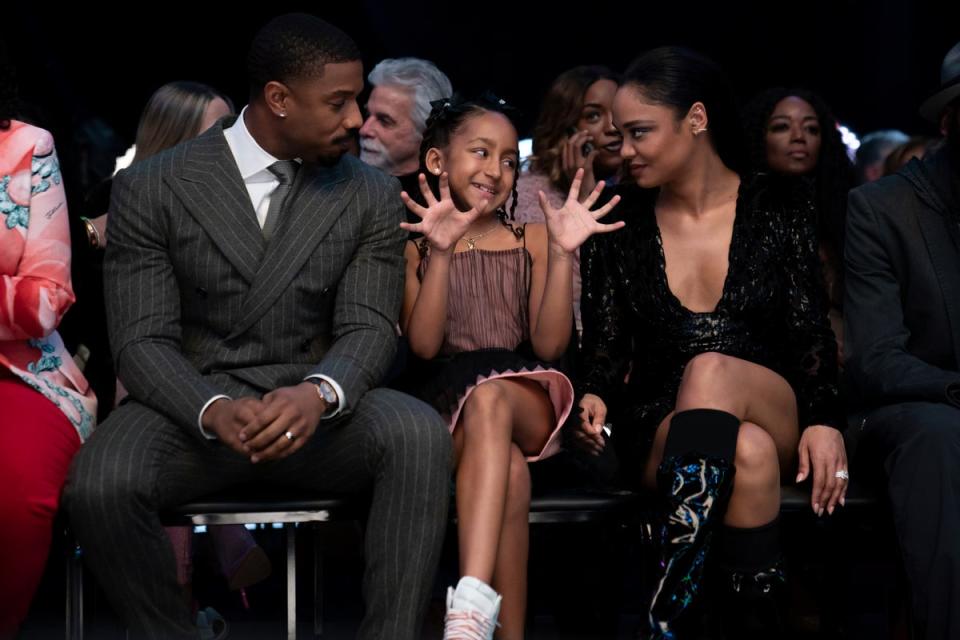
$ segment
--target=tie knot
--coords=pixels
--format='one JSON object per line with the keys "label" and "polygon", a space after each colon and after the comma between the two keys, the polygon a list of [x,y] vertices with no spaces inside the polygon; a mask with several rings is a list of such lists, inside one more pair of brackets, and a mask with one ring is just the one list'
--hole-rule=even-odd
{"label": "tie knot", "polygon": [[274,163],[268,167],[268,170],[278,178],[281,185],[289,185],[293,180],[299,166],[297,162],[292,160],[282,160]]}

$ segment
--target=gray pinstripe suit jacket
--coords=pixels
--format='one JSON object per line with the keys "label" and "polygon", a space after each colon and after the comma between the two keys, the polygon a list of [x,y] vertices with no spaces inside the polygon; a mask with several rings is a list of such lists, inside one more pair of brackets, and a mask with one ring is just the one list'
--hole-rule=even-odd
{"label": "gray pinstripe suit jacket", "polygon": [[304,164],[296,177],[284,214],[269,242],[264,240],[248,194],[223,134],[227,119],[196,138],[146,160],[116,176],[112,190],[105,282],[111,344],[120,378],[133,397],[196,434],[199,411],[214,394],[254,395],[299,382],[309,374],[323,374],[339,382],[347,399],[346,412],[382,377],[396,350],[395,326],[403,289],[403,209],[397,181],[346,155],[333,168]]}

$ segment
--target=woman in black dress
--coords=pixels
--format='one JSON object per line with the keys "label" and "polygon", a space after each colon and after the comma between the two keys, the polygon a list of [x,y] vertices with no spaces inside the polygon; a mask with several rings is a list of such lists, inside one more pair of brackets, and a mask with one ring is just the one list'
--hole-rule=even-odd
{"label": "woman in black dress", "polygon": [[625,399],[609,410],[617,415],[612,438],[629,480],[638,486],[657,487],[664,500],[665,520],[660,532],[664,571],[653,595],[649,615],[650,638],[683,638],[701,589],[704,565],[713,536],[720,583],[730,601],[723,608],[739,637],[776,637],[776,596],[783,584],[777,526],[781,474],[792,474],[799,463],[798,481],[813,475],[812,507],[819,516],[843,503],[846,473],[837,388],[836,347],[826,316],[826,302],[818,263],[813,204],[741,174],[744,154],[735,104],[724,76],[714,62],[680,48],[659,48],[640,57],[629,68],[614,101],[614,120],[624,139],[622,153],[636,185],[620,188],[623,199],[615,214],[628,224],[619,234],[591,238],[582,248],[584,336],[582,421],[574,437],[595,454],[605,446],[602,430],[612,399]]}

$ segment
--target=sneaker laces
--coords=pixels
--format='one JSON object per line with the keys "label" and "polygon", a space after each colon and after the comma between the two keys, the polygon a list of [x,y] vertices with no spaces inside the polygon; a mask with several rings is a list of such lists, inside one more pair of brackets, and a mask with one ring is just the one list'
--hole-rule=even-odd
{"label": "sneaker laces", "polygon": [[449,610],[445,617],[444,640],[487,640],[492,637],[494,628],[500,625],[478,611],[470,610]]}

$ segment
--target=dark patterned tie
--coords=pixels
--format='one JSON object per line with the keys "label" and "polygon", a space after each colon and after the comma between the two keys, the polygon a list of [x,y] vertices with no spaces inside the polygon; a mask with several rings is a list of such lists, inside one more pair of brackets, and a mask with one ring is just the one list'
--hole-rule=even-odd
{"label": "dark patterned tie", "polygon": [[285,204],[300,164],[292,160],[278,161],[269,166],[268,170],[279,179],[279,184],[272,193],[262,231],[263,235],[266,240],[270,239],[279,222]]}

